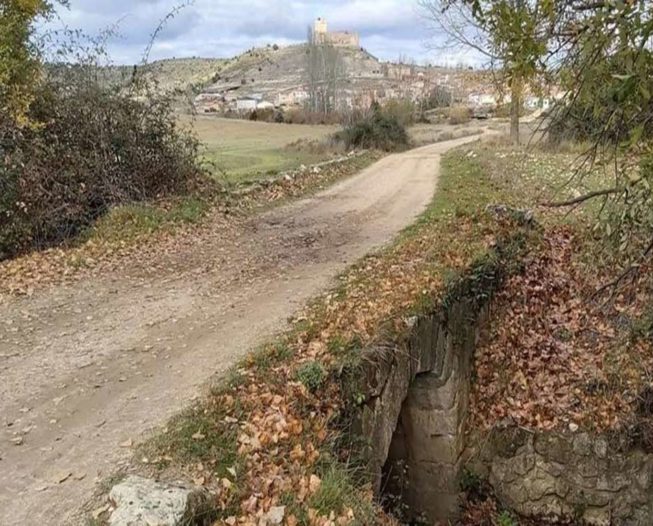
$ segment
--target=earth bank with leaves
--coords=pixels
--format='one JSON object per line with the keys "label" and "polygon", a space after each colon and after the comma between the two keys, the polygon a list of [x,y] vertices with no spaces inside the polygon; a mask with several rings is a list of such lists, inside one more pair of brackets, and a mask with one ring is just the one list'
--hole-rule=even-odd
{"label": "earth bank with leaves", "polygon": [[[283,507],[285,524],[393,524],[394,518],[378,506],[360,454],[362,444],[348,440],[348,415],[365,398],[355,382],[360,350],[377,340],[399,338],[405,331],[405,318],[437,306],[449,280],[492,246],[501,233],[495,220],[485,213],[486,203],[500,201],[516,207],[537,203],[543,192],[553,192],[567,176],[565,154],[527,153],[496,145],[457,152],[446,157],[440,190],[428,212],[390,248],[366,259],[342,277],[342,286],[321,298],[295,319],[293,330],[250,356],[202,403],[170,422],[166,431],[141,447],[132,469],[165,479],[181,473],[216,495],[216,524],[258,524],[269,512]],[[596,240],[578,237],[588,216],[565,217],[557,211],[542,210],[539,215],[546,233],[525,261],[526,272],[509,279],[495,300],[493,324],[476,357],[477,374],[470,411],[473,428],[482,430],[508,415],[534,431],[565,430],[572,424],[581,429],[608,429],[620,434],[626,449],[636,443],[638,406],[634,403],[646,381],[646,375],[624,366],[630,359],[645,360],[644,340],[629,348],[636,354],[622,352],[620,332],[611,333],[612,315],[600,309],[586,317],[583,305],[586,289],[568,288],[581,279],[594,284],[598,278],[596,262],[584,258]],[[507,524],[516,515],[486,494],[481,500],[470,500],[460,524]],[[534,325],[542,314],[521,313],[515,308],[540,309],[557,320],[563,311],[568,318],[550,322],[562,328],[551,334]],[[600,347],[585,347],[584,336],[592,336],[583,322],[575,331],[573,325],[584,318],[600,330]],[[619,383],[600,385],[581,374],[584,362],[595,377],[611,373]],[[539,376],[556,384],[552,391],[523,389]],[[509,354],[496,355],[494,339],[510,335],[498,348],[513,350]],[[521,292],[539,299],[532,304],[517,300]],[[504,382],[500,371],[507,370],[512,381]],[[570,246],[585,247],[573,255],[568,252]],[[516,304],[509,310],[503,305],[507,298]],[[635,322],[643,310],[629,312]],[[621,357],[613,369],[610,355]],[[573,405],[574,396],[580,396],[581,406]],[[545,343],[533,345],[532,337]]]}

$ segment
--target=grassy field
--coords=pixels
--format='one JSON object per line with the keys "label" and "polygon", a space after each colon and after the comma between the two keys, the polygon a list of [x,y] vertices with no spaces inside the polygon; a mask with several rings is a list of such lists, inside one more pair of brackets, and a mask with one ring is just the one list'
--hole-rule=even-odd
{"label": "grassy field", "polygon": [[337,126],[279,124],[220,118],[209,116],[197,116],[193,122],[184,117],[182,123],[191,125],[204,146],[203,158],[212,164],[212,171],[216,178],[232,183],[254,180],[262,176],[319,162],[329,157],[329,153],[316,148],[305,147],[297,148],[287,146],[301,140],[307,143],[323,141],[337,130]]}
{"label": "grassy field", "polygon": [[[203,144],[203,157],[210,165],[211,172],[218,180],[230,183],[248,182],[273,174],[326,160],[334,155],[336,150],[328,145],[328,140],[339,128],[338,126],[281,124],[222,118],[213,116],[200,115],[191,120],[189,117],[182,117],[182,123],[191,127]],[[480,132],[477,122],[457,126],[420,124],[411,127],[409,131],[411,140],[415,146],[461,137]]]}

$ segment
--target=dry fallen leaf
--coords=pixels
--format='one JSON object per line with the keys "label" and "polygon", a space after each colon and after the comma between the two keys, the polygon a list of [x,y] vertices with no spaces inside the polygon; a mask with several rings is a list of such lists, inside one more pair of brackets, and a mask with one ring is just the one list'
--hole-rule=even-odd
{"label": "dry fallen leaf", "polygon": [[317,492],[321,485],[321,480],[315,475],[311,475],[309,481],[309,490],[311,494],[313,494]]}

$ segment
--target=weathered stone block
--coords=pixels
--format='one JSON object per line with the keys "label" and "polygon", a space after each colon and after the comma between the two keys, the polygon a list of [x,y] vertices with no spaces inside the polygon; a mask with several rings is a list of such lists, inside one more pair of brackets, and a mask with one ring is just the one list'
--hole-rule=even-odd
{"label": "weathered stone block", "polygon": [[522,515],[531,517],[548,514],[581,517],[589,525],[641,526],[653,524],[653,490],[651,483],[653,456],[638,452],[606,454],[607,443],[604,438],[583,434],[540,433],[531,435],[523,446],[510,450],[500,446],[505,442],[502,433],[514,437],[513,429],[492,432],[491,439],[499,445],[495,451],[502,451],[499,455],[488,452],[484,458],[490,465],[490,481],[500,501]]}
{"label": "weathered stone block", "polygon": [[202,515],[206,516],[208,497],[204,491],[178,486],[171,486],[158,483],[152,480],[136,476],[130,476],[112,488],[109,497],[116,507],[109,519],[109,526],[177,526],[195,524],[194,517]]}

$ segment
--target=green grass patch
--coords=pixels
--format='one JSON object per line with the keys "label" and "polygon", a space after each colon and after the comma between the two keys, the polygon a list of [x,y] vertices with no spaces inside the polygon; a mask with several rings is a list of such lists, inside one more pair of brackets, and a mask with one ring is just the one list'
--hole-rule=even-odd
{"label": "green grass patch", "polygon": [[255,368],[258,373],[268,381],[275,382],[274,368],[283,363],[287,363],[294,355],[293,349],[283,340],[278,340],[264,345],[259,349],[251,353],[242,361],[241,368]]}
{"label": "green grass patch", "polygon": [[217,181],[228,184],[235,184],[252,182],[273,176],[281,172],[297,169],[302,165],[312,165],[328,159],[329,155],[322,155],[309,152],[295,151],[279,148],[269,148],[249,147],[245,145],[241,147],[229,148],[208,148],[202,159],[208,167],[211,174]]}
{"label": "green grass patch", "polygon": [[307,165],[319,162],[329,157],[329,152],[319,153],[309,149],[289,149],[288,146],[299,141],[324,141],[339,128],[334,126],[292,125],[200,116],[192,121],[181,120],[193,129],[204,146],[202,156],[214,178],[224,184],[235,184],[255,181],[280,172],[297,168],[303,164]]}
{"label": "green grass patch", "polygon": [[226,413],[220,406],[201,404],[183,412],[169,421],[164,431],[143,444],[141,448],[141,455],[163,467],[171,462],[178,464],[190,464],[202,462],[209,466],[214,477],[234,479],[230,470],[240,471],[241,459],[238,454],[238,426],[236,422],[225,419]]}
{"label": "green grass patch", "polygon": [[310,392],[316,392],[324,383],[327,377],[327,373],[324,367],[318,361],[312,361],[301,366],[296,372],[296,379],[304,385]]}
{"label": "green grass patch", "polygon": [[141,203],[116,207],[112,210],[87,231],[85,239],[111,242],[132,240],[143,235],[148,235],[161,230],[171,229],[178,225],[198,223],[205,215],[210,207],[210,202],[194,197],[188,197],[161,204]]}
{"label": "green grass patch", "polygon": [[332,512],[337,514],[342,513],[349,509],[353,512],[354,518],[350,524],[364,526],[374,524],[375,513],[373,507],[359,498],[355,481],[355,474],[345,466],[337,462],[333,462],[323,467],[319,472],[321,479],[319,490],[308,499],[307,507],[318,511],[320,515],[327,516]]}

